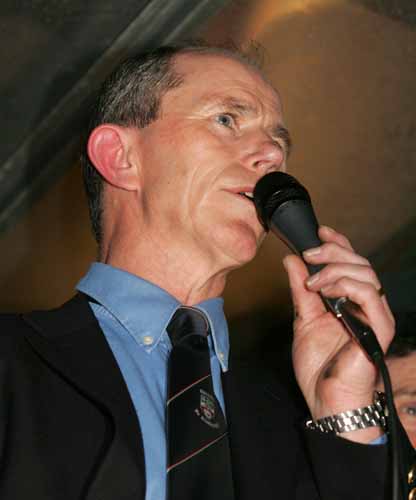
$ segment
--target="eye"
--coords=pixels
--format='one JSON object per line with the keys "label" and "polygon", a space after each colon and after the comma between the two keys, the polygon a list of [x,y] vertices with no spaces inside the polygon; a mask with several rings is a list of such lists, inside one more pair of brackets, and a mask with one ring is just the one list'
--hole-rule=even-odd
{"label": "eye", "polygon": [[231,114],[227,113],[222,113],[216,116],[216,122],[223,126],[230,128],[234,127],[236,123],[235,117]]}
{"label": "eye", "polygon": [[416,404],[412,402],[402,402],[404,403],[398,405],[399,414],[404,418],[408,419],[412,419],[412,421],[415,421],[416,415]]}
{"label": "eye", "polygon": [[278,138],[272,138],[273,143],[285,154],[287,149],[285,144],[283,143],[282,139]]}
{"label": "eye", "polygon": [[410,416],[415,417],[416,417],[416,406],[407,406],[403,408],[403,412]]}

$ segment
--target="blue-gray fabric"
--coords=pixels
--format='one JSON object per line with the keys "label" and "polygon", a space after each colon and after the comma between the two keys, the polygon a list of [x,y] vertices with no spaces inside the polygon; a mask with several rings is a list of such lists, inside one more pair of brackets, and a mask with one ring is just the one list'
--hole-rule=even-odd
{"label": "blue-gray fabric", "polygon": [[[146,500],[160,500],[166,497],[166,459],[165,410],[167,386],[167,360],[172,347],[166,328],[175,311],[181,304],[172,296],[162,289],[149,282],[129,273],[101,263],[93,263],[85,277],[78,283],[77,289],[94,299],[90,304],[123,375],[137,414],[143,437],[146,471]],[[215,394],[224,411],[224,401],[221,383],[221,370],[226,371],[228,367],[229,345],[228,329],[223,310],[223,299],[213,298],[192,306],[203,311],[209,319],[212,335],[209,339],[211,367]]]}

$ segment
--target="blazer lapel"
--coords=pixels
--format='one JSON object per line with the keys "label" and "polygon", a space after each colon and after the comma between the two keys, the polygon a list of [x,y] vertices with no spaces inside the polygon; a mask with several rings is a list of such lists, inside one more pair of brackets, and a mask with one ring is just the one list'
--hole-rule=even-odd
{"label": "blazer lapel", "polygon": [[44,360],[52,366],[68,383],[72,385],[94,405],[101,411],[107,420],[110,430],[109,437],[103,445],[103,453],[90,484],[86,498],[93,500],[97,499],[104,500],[127,500],[144,498],[145,491],[144,460],[142,438],[139,423],[125,383],[114,357],[84,295],[77,295],[69,302],[59,309],[48,312],[36,312],[25,316],[24,320],[33,327],[33,334],[27,336],[32,346]]}

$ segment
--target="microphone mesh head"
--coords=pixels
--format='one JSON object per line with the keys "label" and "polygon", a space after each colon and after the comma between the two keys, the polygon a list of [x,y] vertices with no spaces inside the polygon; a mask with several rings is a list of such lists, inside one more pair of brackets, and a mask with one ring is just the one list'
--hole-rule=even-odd
{"label": "microphone mesh head", "polygon": [[282,204],[288,201],[297,200],[302,200],[311,202],[310,197],[306,189],[291,175],[281,172],[272,172],[261,178],[257,183],[253,192],[254,202],[257,212],[259,218],[266,230],[270,230],[270,220],[275,210]]}

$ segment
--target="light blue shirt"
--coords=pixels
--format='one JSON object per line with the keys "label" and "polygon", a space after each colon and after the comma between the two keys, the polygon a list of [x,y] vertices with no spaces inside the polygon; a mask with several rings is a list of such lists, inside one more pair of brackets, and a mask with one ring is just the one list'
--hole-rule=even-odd
{"label": "light blue shirt", "polygon": [[[172,344],[165,329],[175,311],[181,304],[171,295],[157,286],[134,275],[101,263],[93,263],[87,274],[77,285],[77,289],[97,301],[90,304],[120,368],[135,408],[141,428],[145,455],[146,493],[145,500],[160,500],[166,498],[166,456],[165,411],[167,388],[167,363]],[[221,383],[221,371],[228,371],[229,344],[228,329],[223,310],[223,300],[215,297],[194,306],[207,314],[213,336],[209,338],[211,365],[214,389],[220,404],[224,411],[224,401]]]}

